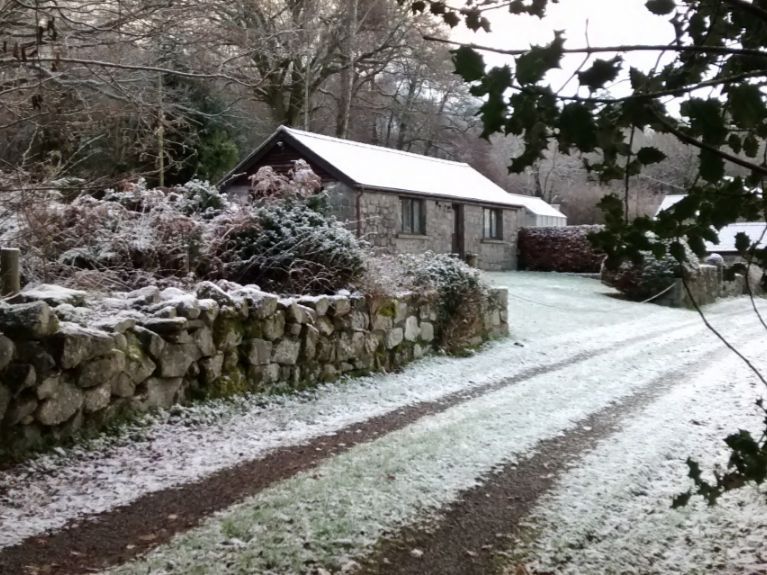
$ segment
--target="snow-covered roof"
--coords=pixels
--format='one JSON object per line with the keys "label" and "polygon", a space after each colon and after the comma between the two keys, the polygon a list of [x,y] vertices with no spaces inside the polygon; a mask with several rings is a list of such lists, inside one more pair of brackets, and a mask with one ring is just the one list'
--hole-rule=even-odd
{"label": "snow-covered roof", "polygon": [[466,163],[452,161],[381,147],[280,126],[264,145],[236,168],[234,172],[247,167],[247,163],[279,135],[287,135],[355,183],[358,187],[459,199],[491,204],[524,208],[536,215],[566,218],[564,214],[541,199],[536,197],[509,193]]}
{"label": "snow-covered roof", "polygon": [[[738,233],[745,233],[750,239],[751,243],[760,242],[758,246],[763,247],[767,246],[767,223],[763,222],[741,222],[728,225],[718,231],[719,243],[706,242],[706,249],[710,252],[737,252],[735,241]],[[665,196],[660,206],[656,212],[656,216],[662,211],[672,206],[686,196],[673,193]]]}
{"label": "snow-covered roof", "polygon": [[683,194],[667,194],[663,199],[660,205],[657,209],[655,215],[657,216],[660,212],[669,208],[678,202],[686,196]]}
{"label": "snow-covered roof", "polygon": [[726,226],[718,232],[720,243],[716,244],[707,243],[707,250],[714,252],[737,252],[735,241],[737,233],[745,233],[750,239],[751,243],[760,242],[758,247],[767,247],[767,223],[759,222],[747,222],[745,223],[737,223]]}

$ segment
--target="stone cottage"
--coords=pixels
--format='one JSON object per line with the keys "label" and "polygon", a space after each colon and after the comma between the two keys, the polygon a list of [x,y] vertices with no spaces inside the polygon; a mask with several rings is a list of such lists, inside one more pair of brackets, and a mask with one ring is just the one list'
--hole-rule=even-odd
{"label": "stone cottage", "polygon": [[250,176],[263,166],[270,166],[279,171],[287,171],[297,159],[304,159],[322,179],[333,213],[383,253],[419,253],[429,250],[439,253],[453,253],[463,257],[474,255],[480,268],[491,270],[515,269],[517,257],[517,237],[520,227],[566,225],[566,216],[539,198],[508,193],[467,164],[430,157],[326,136],[281,126],[258,148],[234,168],[221,182],[222,189],[235,194],[248,188]]}

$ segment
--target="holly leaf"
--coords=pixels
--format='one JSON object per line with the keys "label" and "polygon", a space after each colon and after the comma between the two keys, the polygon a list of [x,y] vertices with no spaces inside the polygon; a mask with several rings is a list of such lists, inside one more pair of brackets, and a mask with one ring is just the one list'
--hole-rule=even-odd
{"label": "holly leaf", "polygon": [[560,66],[560,62],[563,55],[564,40],[562,31],[556,31],[554,40],[546,46],[532,46],[530,50],[516,59],[516,76],[520,84],[534,84],[542,80],[549,70]]}
{"label": "holly leaf", "polygon": [[446,6],[444,2],[438,1],[436,2],[431,2],[429,7],[432,14],[437,15],[443,15],[446,11]]}
{"label": "holly leaf", "polygon": [[717,146],[723,144],[728,134],[728,130],[722,115],[722,102],[715,98],[704,99],[698,98],[691,98],[681,104],[680,109],[681,114],[690,118],[690,128],[693,135],[702,137],[703,141]]}
{"label": "holly leaf", "polygon": [[490,33],[490,22],[486,18],[482,16],[482,12],[477,8],[473,8],[460,10],[465,18],[465,23],[468,28],[476,32],[481,28],[486,32]]}
{"label": "holly leaf", "polygon": [[752,134],[748,134],[743,140],[743,150],[746,155],[751,158],[756,157],[759,151],[759,142],[757,138]]}
{"label": "holly leaf", "polygon": [[654,14],[659,15],[665,15],[670,13],[674,10],[676,6],[674,0],[648,0],[645,5],[648,10]]}
{"label": "holly leaf", "polygon": [[668,157],[662,151],[654,147],[642,147],[637,153],[637,158],[641,164],[648,165],[661,162]]}
{"label": "holly leaf", "polygon": [[[524,0],[512,0],[509,5],[509,10],[511,14],[528,14],[542,18],[545,14],[545,10],[549,0],[534,0],[528,5],[525,4]],[[554,0],[555,4],[558,0]]]}
{"label": "holly leaf", "polygon": [[699,153],[700,163],[699,171],[701,178],[708,182],[715,183],[720,181],[725,175],[725,166],[724,161],[717,153],[704,149]]}
{"label": "holly leaf", "polygon": [[738,126],[748,129],[753,128],[760,124],[767,115],[767,109],[763,100],[762,94],[757,86],[746,84],[740,84],[729,88],[728,93],[729,108],[733,120]]}
{"label": "holly leaf", "polygon": [[730,148],[735,154],[739,154],[742,149],[742,141],[740,137],[736,134],[733,133],[728,136],[727,144]]}
{"label": "holly leaf", "polygon": [[444,22],[451,28],[457,27],[460,22],[460,18],[456,13],[452,11],[448,11],[442,17]]}
{"label": "holly leaf", "polygon": [[751,242],[750,238],[747,234],[743,232],[738,232],[735,237],[735,246],[738,251],[742,253],[747,252],[751,247]]}
{"label": "holly leaf", "polygon": [[455,68],[455,72],[461,76],[465,81],[470,82],[479,80],[485,75],[485,65],[483,57],[478,52],[471,48],[462,45],[460,48],[452,51],[452,57]]}
{"label": "holly leaf", "polygon": [[621,69],[623,60],[620,56],[616,56],[609,60],[597,59],[589,69],[578,73],[578,77],[581,84],[587,87],[593,92],[601,88],[607,83],[616,79]]}
{"label": "holly leaf", "polygon": [[575,102],[565,105],[562,109],[556,125],[559,131],[560,150],[565,151],[571,146],[576,146],[581,152],[590,152],[594,150],[597,145],[597,130],[591,110],[584,104]]}

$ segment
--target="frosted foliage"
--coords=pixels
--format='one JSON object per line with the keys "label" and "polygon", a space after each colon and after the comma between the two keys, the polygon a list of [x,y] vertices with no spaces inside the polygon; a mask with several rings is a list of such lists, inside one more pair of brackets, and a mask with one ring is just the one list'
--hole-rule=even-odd
{"label": "frosted foliage", "polygon": [[6,196],[0,207],[0,238],[3,244],[22,248],[25,282],[54,282],[91,288],[118,289],[154,284],[189,284],[200,279],[230,279],[250,281],[261,279],[273,290],[293,293],[305,290],[327,291],[341,288],[361,271],[364,254],[357,239],[340,224],[318,212],[320,180],[305,162],[298,161],[286,176],[266,169],[253,182],[258,190],[248,203],[233,203],[214,186],[198,179],[169,189],[148,188],[144,179],[96,194],[84,193],[73,198],[54,192],[32,197]]}
{"label": "frosted foliage", "polygon": [[256,200],[272,198],[285,199],[303,199],[308,198],[317,193],[322,187],[321,179],[312,170],[308,163],[303,160],[296,160],[292,169],[286,175],[275,170],[270,166],[263,166],[253,175],[249,177],[251,197]]}

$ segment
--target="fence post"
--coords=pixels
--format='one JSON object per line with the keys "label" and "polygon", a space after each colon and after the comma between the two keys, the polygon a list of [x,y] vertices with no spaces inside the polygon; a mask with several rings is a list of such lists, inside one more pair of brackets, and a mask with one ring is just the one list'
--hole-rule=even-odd
{"label": "fence post", "polygon": [[0,248],[0,295],[6,296],[12,295],[20,291],[20,250],[16,248]]}

